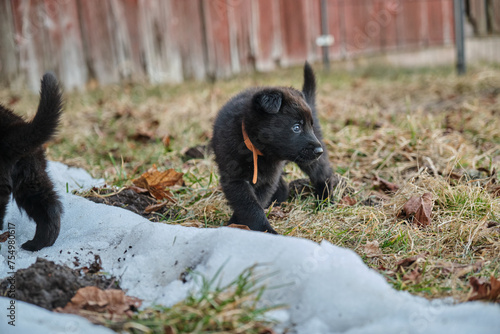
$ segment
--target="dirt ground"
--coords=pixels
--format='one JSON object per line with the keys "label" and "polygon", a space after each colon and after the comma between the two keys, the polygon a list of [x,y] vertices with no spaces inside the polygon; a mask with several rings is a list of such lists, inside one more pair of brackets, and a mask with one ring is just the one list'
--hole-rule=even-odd
{"label": "dirt ground", "polygon": [[113,277],[108,278],[98,273],[101,268],[100,257],[96,254],[95,261],[87,266],[80,267],[79,269],[72,269],[67,266],[55,264],[54,262],[40,258],[28,268],[18,270],[14,276],[14,281],[9,277],[3,280],[0,284],[0,295],[6,295],[11,284],[15,283],[16,291],[16,299],[42,307],[48,310],[53,310],[58,307],[64,307],[76,293],[78,289],[88,286],[95,286],[103,290],[111,288],[119,289],[118,283]]}

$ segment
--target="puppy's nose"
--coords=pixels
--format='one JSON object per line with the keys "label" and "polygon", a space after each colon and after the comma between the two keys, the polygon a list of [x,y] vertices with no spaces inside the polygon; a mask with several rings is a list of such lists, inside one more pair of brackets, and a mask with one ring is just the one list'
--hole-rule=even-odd
{"label": "puppy's nose", "polygon": [[324,152],[322,147],[320,146],[318,147],[316,147],[313,152],[314,152],[314,153],[316,157],[317,158],[321,156],[323,152]]}

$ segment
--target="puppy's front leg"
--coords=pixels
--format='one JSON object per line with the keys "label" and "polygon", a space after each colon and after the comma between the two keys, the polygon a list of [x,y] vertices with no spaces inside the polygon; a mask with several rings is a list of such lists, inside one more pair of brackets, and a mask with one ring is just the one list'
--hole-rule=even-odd
{"label": "puppy's front leg", "polygon": [[[299,166],[309,177],[318,197],[322,200],[329,198],[333,194],[333,189],[337,186],[338,182],[337,178],[333,174],[333,172],[329,162],[326,152],[318,159],[310,163],[304,163],[298,164]],[[331,197],[329,200],[333,200]]]}
{"label": "puppy's front leg", "polygon": [[251,230],[267,232],[277,234],[277,233],[270,225],[265,215],[263,208],[259,203],[254,190],[248,182],[243,180],[237,180],[227,181],[221,180],[221,184],[227,199],[234,212],[228,224],[239,224],[248,226]]}

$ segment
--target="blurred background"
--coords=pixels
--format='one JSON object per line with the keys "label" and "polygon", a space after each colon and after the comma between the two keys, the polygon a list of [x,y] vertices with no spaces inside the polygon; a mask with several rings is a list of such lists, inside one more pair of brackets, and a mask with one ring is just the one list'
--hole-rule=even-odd
{"label": "blurred background", "polygon": [[453,64],[457,61],[456,39],[456,23],[464,28],[465,42],[464,54],[467,62],[488,61],[500,61],[500,1],[496,0],[109,0],[1,0],[0,5],[0,85],[13,89],[27,87],[34,91],[38,89],[40,76],[46,71],[52,71],[60,78],[66,89],[83,89],[89,85],[129,82],[160,83],[178,83],[188,79],[214,80],[252,71],[266,71],[301,64],[306,60],[313,62],[324,61],[326,67],[329,61],[382,58],[390,64],[409,66],[427,66]]}

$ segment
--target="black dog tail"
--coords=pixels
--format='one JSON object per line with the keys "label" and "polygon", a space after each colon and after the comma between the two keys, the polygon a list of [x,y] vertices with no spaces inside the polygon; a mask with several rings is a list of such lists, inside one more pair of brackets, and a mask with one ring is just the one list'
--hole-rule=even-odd
{"label": "black dog tail", "polygon": [[18,129],[17,133],[13,134],[16,138],[11,138],[11,141],[20,155],[24,155],[28,154],[44,143],[51,139],[55,135],[62,111],[62,95],[57,80],[54,75],[46,72],[41,81],[40,100],[37,112],[33,120]]}
{"label": "black dog tail", "polygon": [[50,139],[55,135],[62,111],[62,98],[60,89],[57,80],[54,75],[47,73],[43,77],[41,83],[40,100],[37,113],[31,122],[30,125],[32,132],[32,140],[34,146],[41,145]]}
{"label": "black dog tail", "polygon": [[315,108],[316,83],[316,80],[314,72],[312,68],[308,62],[306,60],[304,67],[304,81],[302,90],[305,96],[307,103],[311,106],[314,111]]}

